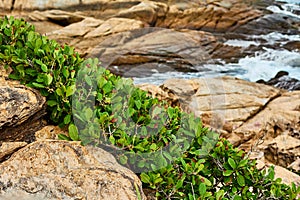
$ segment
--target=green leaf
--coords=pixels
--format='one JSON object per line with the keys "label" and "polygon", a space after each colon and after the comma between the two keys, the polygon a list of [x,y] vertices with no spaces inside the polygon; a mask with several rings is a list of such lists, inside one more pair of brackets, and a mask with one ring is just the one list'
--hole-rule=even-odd
{"label": "green leaf", "polygon": [[136,100],[135,103],[135,104],[138,110],[139,109],[140,109],[142,104],[140,100]]}
{"label": "green leaf", "polygon": [[64,119],[64,124],[69,124],[71,120],[71,115],[69,114],[65,116]]}
{"label": "green leaf", "polygon": [[229,158],[228,161],[229,165],[233,168],[231,169],[236,169],[236,165],[235,161],[231,158]]}
{"label": "green leaf", "polygon": [[62,97],[63,96],[63,92],[62,92],[61,88],[57,88],[56,91],[56,93],[57,95]]}
{"label": "green leaf", "polygon": [[224,190],[222,189],[217,192],[216,193],[216,200],[222,200],[224,196]]}
{"label": "green leaf", "polygon": [[63,134],[59,134],[58,137],[60,140],[64,140],[71,141],[71,138]]}
{"label": "green leaf", "polygon": [[174,113],[174,109],[172,107],[168,107],[167,112],[170,119],[173,118]]}
{"label": "green leaf", "polygon": [[57,101],[53,100],[48,100],[47,103],[48,106],[52,107],[58,104]]}
{"label": "green leaf", "polygon": [[199,192],[202,197],[206,192],[206,184],[205,183],[201,183],[199,186]]}
{"label": "green leaf", "polygon": [[120,163],[123,165],[127,164],[128,159],[127,156],[123,155],[122,154],[119,158]]}
{"label": "green leaf", "polygon": [[150,182],[150,177],[146,174],[145,173],[141,173],[140,176],[142,182],[145,183],[149,184],[151,181]]}
{"label": "green leaf", "polygon": [[242,197],[241,197],[237,195],[235,195],[233,199],[234,200],[242,200]]}
{"label": "green leaf", "polygon": [[46,80],[45,84],[48,86],[52,83],[53,79],[52,75],[48,74],[46,76]]}
{"label": "green leaf", "polygon": [[245,186],[245,180],[243,176],[242,175],[238,175],[237,177],[237,181],[238,183],[241,187]]}
{"label": "green leaf", "polygon": [[33,41],[35,36],[35,32],[31,31],[30,31],[27,36],[28,40],[29,41]]}
{"label": "green leaf", "polygon": [[74,124],[70,124],[68,128],[69,133],[70,137],[73,141],[78,141],[79,139],[78,131],[76,126]]}
{"label": "green leaf", "polygon": [[245,160],[241,160],[238,165],[238,168],[246,166],[248,164],[248,160],[246,158]]}
{"label": "green leaf", "polygon": [[155,143],[153,143],[150,145],[150,149],[154,151],[156,150],[157,146]]}
{"label": "green leaf", "polygon": [[66,90],[66,97],[73,95],[75,91],[75,85],[70,85],[72,86],[68,86]]}
{"label": "green leaf", "polygon": [[32,85],[37,88],[45,88],[45,86],[39,83],[37,83],[33,82]]}
{"label": "green leaf", "polygon": [[233,170],[227,170],[223,171],[223,176],[230,176],[233,172]]}

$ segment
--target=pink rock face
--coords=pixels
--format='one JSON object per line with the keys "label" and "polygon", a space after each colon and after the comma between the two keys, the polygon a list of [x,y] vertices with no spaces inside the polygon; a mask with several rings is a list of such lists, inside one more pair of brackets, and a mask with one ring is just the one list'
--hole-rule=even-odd
{"label": "pink rock face", "polygon": [[77,199],[130,200],[136,200],[139,192],[142,199],[146,199],[141,188],[141,182],[134,173],[118,164],[112,155],[100,149],[89,147],[85,148],[77,142],[57,141],[42,141],[32,143],[15,152],[9,159],[0,164],[0,180],[1,184],[0,191],[0,199],[19,196],[30,197],[33,199]]}

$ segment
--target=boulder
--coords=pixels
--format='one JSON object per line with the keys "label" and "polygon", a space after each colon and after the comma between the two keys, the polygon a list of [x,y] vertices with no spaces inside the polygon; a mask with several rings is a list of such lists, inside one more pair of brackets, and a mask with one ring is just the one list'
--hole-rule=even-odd
{"label": "boulder", "polygon": [[128,9],[122,10],[118,13],[117,12],[116,17],[122,17],[139,20],[144,22],[150,25],[154,25],[157,19],[157,18],[165,16],[169,7],[166,4],[158,2],[148,1],[142,1],[142,2]]}
{"label": "boulder", "polygon": [[85,38],[96,37],[106,36],[112,34],[128,31],[136,29],[139,29],[144,27],[144,25],[141,21],[133,19],[119,18],[110,18],[97,27],[97,28],[91,31],[84,36]]}
{"label": "boulder", "polygon": [[77,199],[130,200],[137,200],[139,195],[141,199],[146,199],[142,190],[141,182],[134,173],[118,164],[113,156],[101,149],[93,147],[83,147],[78,142],[58,141],[38,141],[27,145],[13,153],[11,157],[0,164],[0,199],[13,199],[17,198],[21,200],[42,199]]}
{"label": "boulder", "polygon": [[[181,71],[181,72],[188,71],[196,71],[201,70],[201,64],[208,62],[213,56],[213,52],[224,46],[211,34],[206,32],[189,30],[176,30],[148,27],[149,28],[138,29],[113,35],[107,38],[102,42],[88,54],[88,57],[98,57],[102,60],[102,65],[106,67],[116,74],[128,77],[134,76],[137,77],[147,76],[156,72]],[[232,47],[226,47],[230,49]]]}
{"label": "boulder", "polygon": [[0,78],[0,141],[34,141],[34,132],[40,129],[44,124],[42,118],[45,114],[46,105],[45,102],[46,102],[45,98],[41,96],[39,92],[31,88],[21,85],[14,81],[9,81],[4,77]]}
{"label": "boulder", "polygon": [[247,23],[262,16],[262,12],[253,8],[249,4],[244,1],[236,0],[225,0],[221,1],[215,0],[210,1],[199,1],[196,5],[195,1],[192,1],[183,5],[183,3],[178,4],[175,3],[170,5],[169,11],[164,18],[159,18],[156,23],[156,26],[172,28],[185,28],[208,31],[221,32],[230,32]]}
{"label": "boulder", "polygon": [[27,145],[27,143],[25,142],[1,142],[0,145],[0,161],[1,163],[4,159],[5,160],[15,152],[19,149]]}

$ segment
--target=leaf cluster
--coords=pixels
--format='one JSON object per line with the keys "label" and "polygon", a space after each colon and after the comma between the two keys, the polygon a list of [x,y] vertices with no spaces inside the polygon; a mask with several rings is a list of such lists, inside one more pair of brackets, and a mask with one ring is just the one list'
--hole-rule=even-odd
{"label": "leaf cluster", "polygon": [[35,32],[33,26],[21,19],[17,20],[12,17],[0,19],[0,62],[5,68],[11,68],[12,72],[9,76],[9,78],[17,80],[30,87],[38,89],[43,96],[47,97],[48,109],[50,118],[53,122],[58,123],[62,126],[70,123],[71,119],[71,96],[75,90],[75,81],[76,73],[83,60],[75,50],[67,45],[59,45],[56,41],[52,40]]}
{"label": "leaf cluster", "polygon": [[38,90],[47,99],[49,119],[55,124],[68,127],[69,135],[60,135],[60,138],[68,140],[79,140],[84,144],[94,145],[105,149],[114,154],[119,162],[138,173],[145,187],[154,190],[158,199],[185,199],[189,200],[200,199],[296,199],[300,189],[293,184],[289,186],[282,183],[280,179],[274,179],[274,168],[259,170],[255,166],[256,162],[247,158],[244,152],[233,147],[227,140],[219,138],[217,134],[204,127],[200,119],[183,112],[177,107],[172,107],[167,104],[149,96],[146,92],[134,87],[132,80],[116,76],[100,66],[98,59],[83,59],[69,45],[61,45],[35,32],[34,27],[23,20],[6,17],[0,20],[0,64],[13,70],[9,77]]}

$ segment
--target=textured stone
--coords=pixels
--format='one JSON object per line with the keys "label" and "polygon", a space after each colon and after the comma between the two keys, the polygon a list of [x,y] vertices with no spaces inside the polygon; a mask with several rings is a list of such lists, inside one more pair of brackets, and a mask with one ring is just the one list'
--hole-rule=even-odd
{"label": "textured stone", "polygon": [[3,142],[1,143],[0,144],[0,162],[4,160],[16,151],[21,148],[27,145],[27,143],[25,142]]}
{"label": "textured stone", "polygon": [[274,169],[275,173],[275,179],[280,178],[281,178],[283,183],[290,185],[293,183],[297,185],[298,187],[300,184],[300,176],[280,166],[276,166],[276,164]]}
{"label": "textured stone", "polygon": [[48,139],[53,140],[57,140],[59,134],[63,134],[68,136],[68,132],[67,131],[60,128],[57,126],[49,125],[42,128],[42,129],[35,132],[35,140],[38,141],[42,141]]}
{"label": "textured stone", "polygon": [[158,2],[149,1],[145,1],[140,3],[139,4],[132,7],[130,9],[122,10],[116,15],[118,17],[122,17],[139,20],[147,23],[151,25],[155,24],[156,21],[158,17],[161,17],[166,15],[168,9],[166,4]]}
{"label": "textured stone", "polygon": [[99,26],[95,29],[91,31],[88,31],[90,32],[83,37],[87,38],[94,37],[99,37],[108,35],[116,33],[123,32],[136,29],[142,28],[145,26],[144,25],[141,21],[132,19],[120,18],[110,18],[104,22]]}
{"label": "textured stone", "polygon": [[101,20],[100,20],[89,17],[88,17],[77,23],[73,23],[63,28],[50,33],[46,35],[53,35],[71,37],[77,37],[81,36],[82,37],[86,34],[94,30],[105,21]]}
{"label": "textured stone", "polygon": [[[13,141],[32,140],[34,132],[43,127],[42,118],[45,113],[45,98],[40,95],[39,92],[31,88],[20,85],[13,81],[6,81],[5,78],[0,78],[0,141]],[[26,129],[23,128],[26,127]]]}
{"label": "textured stone", "polygon": [[16,152],[7,160],[0,164],[0,199],[25,195],[23,199],[30,199],[29,197],[36,199],[40,198],[45,199],[83,199],[124,200],[128,199],[137,200],[137,190],[139,190],[142,199],[145,199],[141,186],[141,182],[134,173],[118,164],[112,155],[101,149],[90,147],[83,147],[78,142],[56,141],[41,141],[32,143],[28,145]]}
{"label": "textured stone", "polygon": [[[186,30],[182,30],[178,31],[174,30],[148,27],[150,28],[137,29],[129,32],[120,33],[107,38],[97,47],[92,50],[88,57],[100,57],[103,65],[118,75],[139,77],[140,76],[146,76],[155,72],[178,71],[197,71],[200,64],[208,61],[211,57],[211,52],[223,45],[216,41],[216,39],[212,34],[200,31]],[[113,66],[119,66],[116,68]]]}

